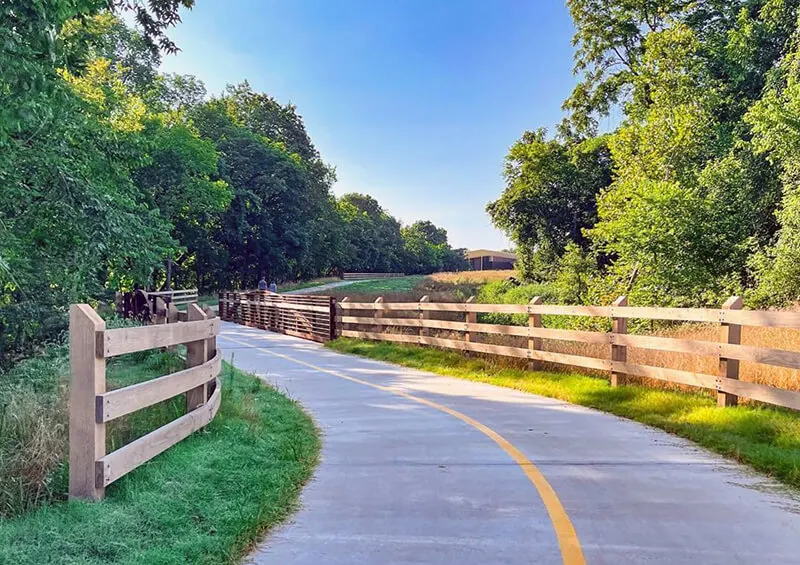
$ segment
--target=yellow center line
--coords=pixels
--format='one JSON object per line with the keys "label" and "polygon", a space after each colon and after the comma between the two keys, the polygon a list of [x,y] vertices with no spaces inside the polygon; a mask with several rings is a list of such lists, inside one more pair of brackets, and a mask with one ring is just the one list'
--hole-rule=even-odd
{"label": "yellow center line", "polygon": [[572,523],[555,491],[538,468],[514,445],[494,430],[478,421],[458,411],[433,401],[406,393],[390,387],[376,384],[332,370],[323,368],[301,360],[225,336],[220,335],[224,339],[259,350],[270,355],[290,361],[339,378],[394,394],[430,407],[453,416],[475,428],[490,438],[504,450],[519,466],[536,489],[547,511],[554,528],[561,552],[563,565],[586,565],[578,536]]}

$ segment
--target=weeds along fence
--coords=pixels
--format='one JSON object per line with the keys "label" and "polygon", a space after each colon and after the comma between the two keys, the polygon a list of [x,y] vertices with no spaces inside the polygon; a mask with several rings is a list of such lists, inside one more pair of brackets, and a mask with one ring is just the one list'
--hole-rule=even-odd
{"label": "weeds along fence", "polygon": [[[719,309],[642,307],[628,307],[626,297],[620,297],[610,306],[580,306],[546,305],[537,297],[527,304],[479,304],[469,300],[465,303],[432,303],[424,296],[419,302],[385,302],[380,298],[374,302],[351,302],[346,298],[338,303],[336,320],[339,336],[433,346],[447,349],[496,355],[529,360],[530,368],[539,368],[542,363],[552,363],[610,373],[612,387],[622,385],[631,377],[640,377],[716,391],[718,406],[734,406],[740,397],[793,409],[800,410],[800,392],[765,384],[740,380],[740,361],[796,370],[800,368],[800,352],[773,348],[741,345],[742,326],[769,328],[800,328],[800,312],[745,311],[740,297],[732,297]],[[628,334],[628,320],[652,320],[683,323],[694,322],[717,325],[719,341],[714,341],[647,335]],[[716,371],[706,373],[659,366],[648,362],[646,356],[634,363],[628,360],[628,348],[705,356],[715,361]],[[543,327],[542,316],[560,316],[601,318],[611,322],[612,332],[574,330]],[[478,314],[509,314],[527,316],[528,326],[478,323]],[[548,350],[545,344],[571,342],[593,347],[598,356],[579,355]],[[501,345],[486,342],[494,338],[514,338],[516,345]]]}
{"label": "weeds along fence", "polygon": [[335,325],[333,321],[335,313],[335,300],[328,296],[302,295],[285,295],[264,291],[228,292],[219,292],[219,313],[222,320],[321,342],[335,338]]}
{"label": "weeds along fence", "polygon": [[403,277],[406,275],[403,273],[342,273],[342,280],[364,280],[383,279]]}
{"label": "weeds along fence", "polygon": [[[69,410],[69,493],[70,498],[103,499],[105,487],[203,427],[213,420],[221,404],[221,385],[218,377],[221,367],[221,351],[216,348],[216,338],[220,330],[220,320],[208,311],[204,312],[195,304],[189,304],[186,313],[179,313],[173,304],[156,309],[155,324],[146,326],[106,329],[105,322],[88,304],[77,304],[70,307],[70,344],[71,384]],[[113,391],[106,391],[106,359],[125,354],[157,348],[172,347],[180,344],[186,346],[186,369],[174,373]],[[106,453],[106,424],[113,420],[185,393],[186,397],[186,411],[184,415],[111,453]]]}

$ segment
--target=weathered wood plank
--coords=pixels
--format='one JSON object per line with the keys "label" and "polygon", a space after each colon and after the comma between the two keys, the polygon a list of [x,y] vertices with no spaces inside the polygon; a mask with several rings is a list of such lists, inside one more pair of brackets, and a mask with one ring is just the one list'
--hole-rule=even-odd
{"label": "weathered wood plank", "polygon": [[[186,343],[186,363],[187,367],[194,367],[203,365],[208,360],[207,344],[208,346],[207,338]],[[188,413],[194,410],[206,402],[207,398],[206,383],[204,382],[186,392],[186,412]],[[197,304],[190,304],[187,309],[187,314],[189,322],[202,321],[207,321],[207,316]]]}
{"label": "weathered wood plank", "polygon": [[96,422],[107,422],[133,412],[174,397],[187,391],[205,384],[220,374],[222,358],[220,352],[216,352],[212,359],[203,364],[134,385],[96,395]]}
{"label": "weathered wood plank", "polygon": [[720,380],[718,384],[718,390],[735,395],[763,402],[796,410],[800,410],[800,393],[792,391],[777,388],[766,385],[738,380],[725,378]]}
{"label": "weathered wood plank", "polygon": [[113,329],[104,331],[100,344],[100,353],[107,358],[129,353],[180,344],[191,341],[213,337],[219,334],[220,328],[220,321],[218,317],[212,320],[190,321],[183,323]]}
{"label": "weathered wood plank", "polygon": [[221,384],[218,377],[215,381],[215,389],[208,403],[193,411],[103,457],[96,462],[96,482],[99,487],[105,487],[182,440],[211,422],[217,413],[221,402]]}
{"label": "weathered wood plank", "polygon": [[347,337],[385,341],[392,341],[419,344],[419,336],[417,335],[398,334],[384,333],[366,332],[350,330],[342,330],[342,336]]}
{"label": "weathered wood plank", "polygon": [[[619,342],[616,336],[627,334],[627,318],[623,317],[612,317],[612,336],[611,357],[612,361],[623,362],[627,362],[627,347]],[[625,374],[612,370],[610,381],[611,387],[616,387],[625,384],[626,380]],[[620,296],[615,301],[613,305],[616,311],[623,311],[628,302],[626,296]]]}
{"label": "weathered wood plank", "polygon": [[70,349],[71,379],[69,409],[69,498],[81,498],[99,500],[104,497],[104,486],[95,483],[95,461],[105,456],[106,429],[105,424],[96,422],[94,415],[95,396],[105,393],[106,382],[105,375],[105,359],[97,352],[97,336],[102,334],[106,324],[89,305],[83,304],[70,305],[69,317],[70,321],[69,343]]}
{"label": "weathered wood plank", "polygon": [[675,383],[688,385],[711,389],[715,389],[718,378],[716,376],[673,369],[636,364],[616,361],[612,362],[612,370],[632,375],[662,380]]}

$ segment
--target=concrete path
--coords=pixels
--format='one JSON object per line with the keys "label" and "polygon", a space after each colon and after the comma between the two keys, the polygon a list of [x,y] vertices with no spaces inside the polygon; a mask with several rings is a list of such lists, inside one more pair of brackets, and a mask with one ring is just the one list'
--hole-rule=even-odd
{"label": "concrete path", "polygon": [[316,293],[335,288],[352,284],[358,282],[364,282],[368,280],[376,280],[374,279],[365,279],[361,280],[346,280],[322,284],[321,285],[294,290],[283,292],[280,294],[301,294]]}
{"label": "concrete path", "polygon": [[236,366],[254,372],[304,404],[325,434],[322,461],[312,482],[304,489],[300,513],[256,548],[250,563],[283,565],[506,564],[771,564],[800,563],[800,503],[793,492],[668,434],[606,414],[512,390],[443,377],[335,353],[307,341],[225,323],[219,342],[228,360],[233,354]]}

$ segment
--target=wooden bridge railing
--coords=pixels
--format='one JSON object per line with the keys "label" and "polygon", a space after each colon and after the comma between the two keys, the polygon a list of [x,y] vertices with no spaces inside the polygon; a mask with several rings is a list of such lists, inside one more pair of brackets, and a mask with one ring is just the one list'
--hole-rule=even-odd
{"label": "wooden bridge railing", "polygon": [[[337,323],[341,325],[340,336],[435,346],[445,348],[529,359],[532,363],[547,362],[610,372],[612,386],[623,384],[628,375],[655,379],[714,390],[720,406],[735,405],[739,396],[800,411],[800,392],[739,380],[739,362],[745,361],[800,370],[800,352],[741,345],[741,326],[800,328],[800,312],[756,311],[741,310],[742,300],[734,296],[720,309],[640,307],[627,307],[627,300],[622,296],[611,306],[580,306],[544,305],[537,296],[528,305],[463,303],[431,303],[424,297],[419,303],[388,303],[379,298],[376,302],[356,303],[343,299],[338,305]],[[714,323],[720,326],[720,342],[627,334],[628,319],[640,319]],[[713,356],[719,360],[719,372],[713,375],[627,362],[627,347],[632,347]],[[545,328],[542,324],[542,315],[603,317],[612,319],[613,331],[609,333]],[[545,351],[542,346],[542,338],[557,340],[610,345],[610,357],[600,358]],[[476,322],[477,313],[526,314],[529,321],[527,326],[504,325]],[[528,348],[474,342],[476,334],[528,337]],[[428,330],[444,330],[459,334],[464,339],[448,339],[430,336]],[[464,322],[430,319],[433,313],[449,313],[451,318],[459,313],[464,314]],[[353,330],[352,325],[367,326],[368,331]]]}
{"label": "wooden bridge railing", "polygon": [[[220,320],[191,303],[185,315],[187,322],[180,322],[174,305],[165,308],[164,318],[154,325],[113,329],[106,329],[104,321],[88,304],[77,304],[70,307],[70,340],[71,382],[69,416],[69,496],[75,498],[102,499],[108,485],[206,425],[215,417],[221,402],[221,385],[219,379],[222,355],[216,347],[216,338],[220,330]],[[106,390],[106,359],[128,353],[164,347],[173,347],[179,344],[186,345],[186,369],[134,385],[111,391]],[[184,415],[111,453],[106,453],[106,422],[174,397],[186,392],[186,411]]]}
{"label": "wooden bridge railing", "polygon": [[221,319],[245,325],[321,342],[327,341],[335,337],[333,320],[335,300],[328,296],[296,295],[285,295],[264,291],[226,292],[219,292],[219,311]]}

